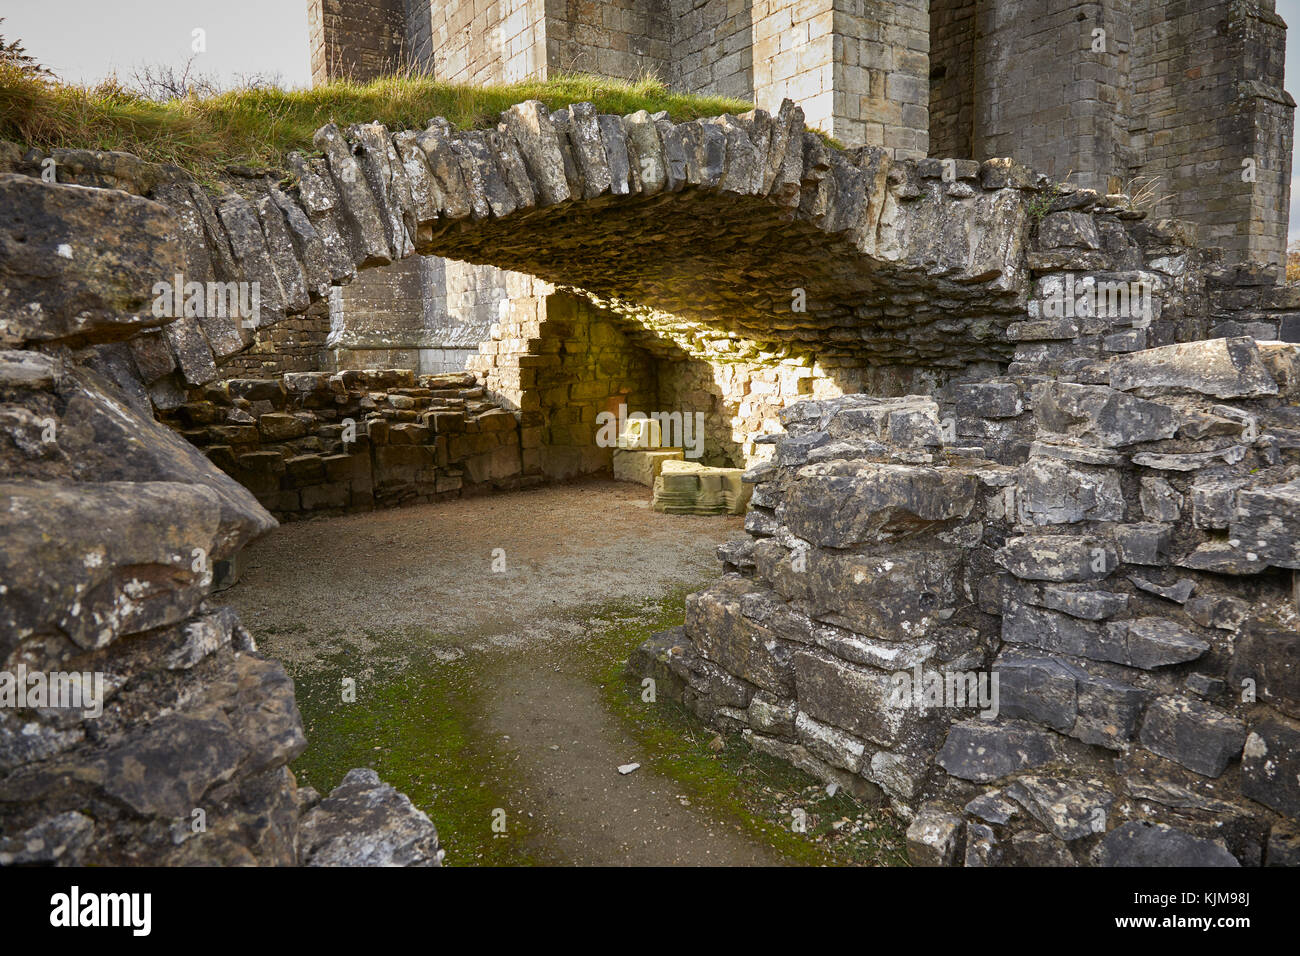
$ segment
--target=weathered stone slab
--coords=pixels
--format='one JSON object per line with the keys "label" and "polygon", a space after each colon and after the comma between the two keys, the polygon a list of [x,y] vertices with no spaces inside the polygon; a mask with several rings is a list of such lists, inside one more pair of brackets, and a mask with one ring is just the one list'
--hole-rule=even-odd
{"label": "weathered stone slab", "polygon": [[1040,429],[1092,440],[1109,447],[1118,447],[1173,437],[1178,428],[1178,419],[1173,409],[1159,403],[1147,401],[1108,387],[1053,382],[1037,385],[1033,390],[1033,405]]}
{"label": "weathered stone slab", "polygon": [[656,194],[664,190],[668,180],[668,173],[657,126],[646,111],[640,110],[623,118],[631,159],[640,184],[640,192],[644,195]]}
{"label": "weathered stone slab", "polygon": [[1261,360],[1254,338],[1244,336],[1164,346],[1116,357],[1110,361],[1110,386],[1122,390],[1165,388],[1188,389],[1220,398],[1253,397],[1277,394],[1277,385]]}
{"label": "weathered stone slab", "polygon": [[345,235],[340,223],[341,210],[339,197],[330,178],[326,162],[321,159],[307,161],[300,153],[294,152],[288,155],[289,166],[298,179],[297,196],[325,247],[330,277],[333,283],[348,281],[355,275],[358,261],[364,258],[362,251],[351,249],[350,236]]}
{"label": "weathered stone slab", "polygon": [[956,860],[961,844],[963,822],[959,815],[944,811],[934,806],[923,807],[909,826],[907,832],[908,858],[913,866],[939,867],[952,865]]}
{"label": "weathered stone slab", "polygon": [[1098,781],[1079,782],[1036,775],[1024,775],[1016,779],[1005,791],[1007,796],[1017,801],[1055,836],[1067,842],[1106,831],[1108,811],[1117,798]]}
{"label": "weathered stone slab", "polygon": [[269,254],[284,295],[284,306],[287,313],[296,314],[306,311],[311,302],[306,272],[300,259],[287,223],[287,218],[281,205],[269,194],[257,198],[256,206]]}
{"label": "weathered stone slab", "polygon": [[550,120],[549,111],[540,101],[531,100],[513,106],[502,114],[502,119],[517,143],[535,186],[539,205],[544,206],[562,202],[572,197],[557,134]]}
{"label": "weathered stone slab", "polygon": [[1300,817],[1300,727],[1294,721],[1269,717],[1252,726],[1244,747],[1242,765],[1242,794],[1293,819]]}
{"label": "weathered stone slab", "polygon": [[797,483],[786,498],[783,520],[793,533],[822,547],[843,548],[914,534],[944,522],[968,517],[980,497],[981,485],[977,477],[957,470],[880,464],[862,467],[855,476],[811,477]]}
{"label": "weathered stone slab", "polygon": [[1024,579],[1059,582],[1099,580],[1107,576],[1118,566],[1118,556],[1112,544],[1099,538],[1058,535],[1027,535],[1008,539],[1004,547],[994,554],[995,561],[1017,577]]}
{"label": "weathered stone slab", "polygon": [[1230,539],[1240,542],[1238,548],[1255,555],[1258,560],[1277,567],[1300,569],[1300,478],[1287,483],[1261,488],[1244,488],[1236,495],[1236,505],[1229,524]]}
{"label": "weathered stone slab", "polygon": [[377,122],[353,126],[348,132],[354,143],[353,154],[358,157],[359,166],[366,179],[383,225],[388,248],[396,259],[406,258],[414,251],[412,236],[417,233],[415,207],[406,173],[386,128]]}
{"label": "weathered stone slab", "polygon": [[1018,517],[1025,522],[1037,525],[1070,524],[1085,521],[1122,521],[1125,515],[1125,504],[1118,470],[1107,468],[1096,469],[1076,466],[1056,458],[1035,457],[1017,470],[1017,501]]}
{"label": "weathered stone slab", "polygon": [[0,649],[7,653],[15,642],[33,634],[62,634],[83,648],[103,648],[121,636],[178,622],[192,614],[211,583],[210,557],[223,553],[220,540],[221,510],[219,497],[207,488],[167,482],[106,482],[99,484],[29,482],[0,484],[0,538],[7,544],[0,554],[0,579],[6,584],[0,596],[0,632],[6,636]]}
{"label": "weathered stone slab", "polygon": [[1220,842],[1197,837],[1172,827],[1134,819],[1109,832],[1101,843],[1099,850],[1099,865],[1111,867],[1240,867],[1240,863]]}
{"label": "weathered stone slab", "polygon": [[335,210],[339,227],[346,234],[349,247],[359,258],[358,267],[389,264],[396,256],[389,242],[385,220],[360,164],[337,126],[331,123],[317,131],[313,139],[314,146],[325,154],[329,175],[338,200]]}
{"label": "weathered stone slab", "polygon": [[52,184],[28,176],[0,173],[0,333],[0,348],[33,341],[108,342],[169,321],[152,311],[158,281],[171,281],[184,271],[185,252],[177,219],[163,205],[121,192]]}
{"label": "weathered stone slab", "polygon": [[725,578],[713,586],[687,598],[686,630],[704,657],[757,686],[784,697],[794,696],[794,675],[790,661],[790,651],[770,630],[742,615],[741,598],[753,587],[737,579]]}
{"label": "weathered stone slab", "polygon": [[1203,776],[1216,777],[1222,774],[1231,760],[1240,755],[1247,736],[1246,724],[1219,709],[1193,698],[1161,697],[1149,707],[1139,735],[1140,741],[1148,750],[1175,761]]}
{"label": "weathered stone slab", "polygon": [[1001,721],[995,724],[976,719],[959,722],[953,725],[936,760],[947,772],[962,779],[983,783],[994,781],[1019,771],[1043,766],[1058,758],[1058,748],[1052,733],[1021,721]]}

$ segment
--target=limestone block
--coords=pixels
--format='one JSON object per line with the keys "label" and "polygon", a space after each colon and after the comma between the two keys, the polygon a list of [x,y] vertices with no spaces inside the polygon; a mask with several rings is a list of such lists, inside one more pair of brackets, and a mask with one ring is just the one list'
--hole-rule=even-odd
{"label": "limestone block", "polygon": [[633,482],[653,488],[665,461],[684,461],[684,449],[671,449],[632,450],[620,448],[613,451],[613,474],[615,480]]}
{"label": "limestone block", "polygon": [[742,483],[743,468],[717,468],[701,465],[695,462],[667,460],[662,463],[660,473],[654,480],[653,508],[658,511],[677,514],[743,514],[746,508],[754,486]]}

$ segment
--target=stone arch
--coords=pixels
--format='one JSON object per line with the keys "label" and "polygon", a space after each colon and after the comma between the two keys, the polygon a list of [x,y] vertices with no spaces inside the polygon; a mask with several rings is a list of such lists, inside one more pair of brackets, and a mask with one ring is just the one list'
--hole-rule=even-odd
{"label": "stone arch", "polygon": [[[760,110],[675,124],[664,115],[601,116],[587,103],[552,112],[533,100],[508,109],[495,129],[460,131],[437,119],[426,130],[391,132],[374,122],[344,130],[326,125],[314,137],[321,156],[290,155],[291,182],[242,179],[216,201],[195,183],[176,175],[150,193],[178,214],[189,279],[256,282],[263,291],[258,326],[275,327],[304,312],[360,270],[395,263],[419,253],[512,270],[584,295],[640,340],[678,351],[751,382],[736,353],[763,359],[753,386],[714,396],[735,406],[730,425],[745,421],[749,436],[717,437],[743,447],[740,459],[752,458],[755,429],[790,397],[858,391],[883,363],[925,373],[1010,358],[1004,326],[1023,311],[1027,280],[1023,242],[1030,222],[1024,193],[1040,185],[1029,171],[1006,161],[893,160],[882,148],[839,149],[805,128],[801,109],[787,100],[775,116]],[[249,346],[254,336],[247,322],[206,315],[177,321],[134,346],[153,398],[161,409],[181,402],[181,389],[217,379],[217,364]],[[548,426],[521,393],[548,360],[542,342],[521,333],[484,345],[492,360],[478,362],[492,392],[518,411],[523,429]],[[140,360],[166,343],[175,362]]]}

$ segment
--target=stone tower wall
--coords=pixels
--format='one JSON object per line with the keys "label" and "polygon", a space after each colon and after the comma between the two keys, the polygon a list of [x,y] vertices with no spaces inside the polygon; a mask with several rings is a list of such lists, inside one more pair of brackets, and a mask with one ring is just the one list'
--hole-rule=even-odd
{"label": "stone tower wall", "polygon": [[392,72],[406,63],[407,14],[402,0],[308,0],[308,22],[313,85],[343,77],[365,81]]}

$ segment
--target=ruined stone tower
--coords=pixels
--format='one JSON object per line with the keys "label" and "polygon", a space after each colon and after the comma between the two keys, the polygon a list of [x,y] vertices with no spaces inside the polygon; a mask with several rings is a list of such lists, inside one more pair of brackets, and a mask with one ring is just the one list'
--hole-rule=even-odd
{"label": "ruined stone tower", "polygon": [[801,105],[809,122],[848,145],[884,145],[898,158],[1010,156],[1053,177],[1105,192],[1123,191],[1136,177],[1154,177],[1161,201],[1153,213],[1197,222],[1203,243],[1221,246],[1229,259],[1281,263],[1286,240],[1294,102],[1283,89],[1284,25],[1271,0],[646,0],[449,0],[310,0],[313,79],[371,78],[400,66],[414,66],[448,82],[505,83],[578,70],[623,79],[653,74],[681,92],[736,96],[773,111],[787,95]]}

